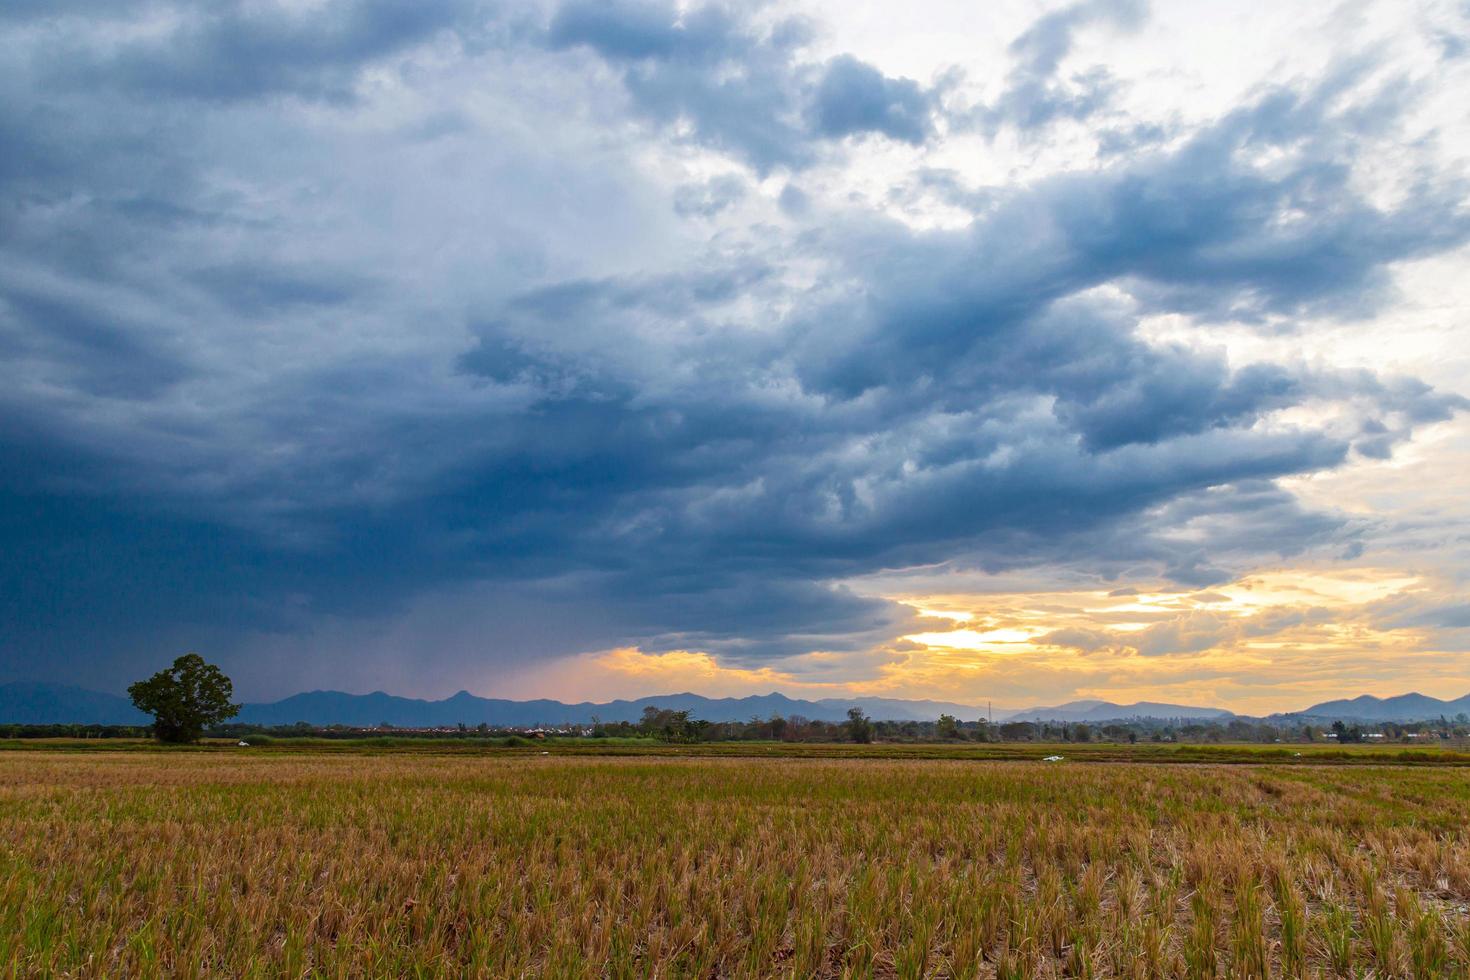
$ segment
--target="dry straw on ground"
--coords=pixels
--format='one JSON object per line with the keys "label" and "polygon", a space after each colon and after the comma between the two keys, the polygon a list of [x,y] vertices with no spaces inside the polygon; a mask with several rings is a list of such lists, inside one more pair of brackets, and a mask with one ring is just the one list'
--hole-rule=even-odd
{"label": "dry straw on ground", "polygon": [[926,977],[1052,977],[1470,977],[1470,777],[1465,770],[1393,767],[1186,766],[855,760],[608,759],[547,756],[259,755],[246,753],[0,753],[0,976],[57,976]]}

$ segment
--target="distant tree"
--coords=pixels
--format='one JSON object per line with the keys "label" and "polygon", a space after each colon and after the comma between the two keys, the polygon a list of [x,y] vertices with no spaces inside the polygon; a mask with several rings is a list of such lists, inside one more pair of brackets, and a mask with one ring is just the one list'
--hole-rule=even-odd
{"label": "distant tree", "polygon": [[130,686],[128,692],[133,704],[140,710],[154,716],[153,734],[161,742],[186,743],[198,740],[205,728],[235,716],[240,706],[231,702],[232,682],[216,666],[209,664],[199,655],[190,653],[176,659],[172,666]]}
{"label": "distant tree", "polygon": [[638,726],[640,732],[660,740],[669,742],[692,741],[696,735],[687,711],[674,711],[670,709],[661,709],[651,705],[646,706]]}
{"label": "distant tree", "polygon": [[1237,718],[1229,721],[1226,727],[1226,736],[1229,740],[1242,742],[1251,740],[1254,733],[1254,727],[1248,722]]}
{"label": "distant tree", "polygon": [[1090,726],[1084,723],[1080,723],[1072,727],[1071,740],[1077,742],[1087,742],[1091,741],[1092,735]]}
{"label": "distant tree", "polygon": [[853,742],[862,744],[871,743],[873,736],[873,725],[860,707],[854,706],[847,711],[848,720],[846,724],[849,737]]}
{"label": "distant tree", "polygon": [[936,733],[940,739],[955,739],[960,737],[959,724],[953,715],[943,714],[939,717],[936,727]]}
{"label": "distant tree", "polygon": [[670,711],[657,736],[666,741],[691,741],[693,737],[689,710]]}
{"label": "distant tree", "polygon": [[999,732],[1002,739],[1006,741],[1013,741],[1030,740],[1034,738],[1039,727],[1033,722],[1016,721],[1002,723],[999,727]]}

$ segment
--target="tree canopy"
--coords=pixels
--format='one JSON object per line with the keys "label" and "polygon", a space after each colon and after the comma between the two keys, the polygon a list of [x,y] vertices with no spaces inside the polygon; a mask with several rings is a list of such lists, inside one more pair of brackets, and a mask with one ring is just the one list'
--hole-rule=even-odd
{"label": "tree canopy", "polygon": [[205,728],[235,716],[241,706],[231,703],[232,683],[219,668],[206,662],[199,654],[190,653],[177,658],[170,667],[130,686],[127,692],[137,708],[154,716],[154,735],[160,741],[178,743],[197,742]]}

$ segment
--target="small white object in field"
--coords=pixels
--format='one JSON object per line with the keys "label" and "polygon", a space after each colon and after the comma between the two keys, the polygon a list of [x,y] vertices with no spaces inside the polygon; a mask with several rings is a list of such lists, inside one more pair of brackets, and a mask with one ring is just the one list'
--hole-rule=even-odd
{"label": "small white object in field", "polygon": [[1063,757],[1059,755],[1046,756],[1043,761],[1050,762],[1056,762],[1063,761]]}
{"label": "small white object in field", "polygon": [[241,740],[236,744],[240,747],[249,747],[249,742]]}
{"label": "small white object in field", "polygon": [[1298,751],[1293,753],[1294,758],[1295,757],[1301,757],[1302,753]]}
{"label": "small white object in field", "polygon": [[539,753],[542,755],[549,755],[549,751],[543,751]]}

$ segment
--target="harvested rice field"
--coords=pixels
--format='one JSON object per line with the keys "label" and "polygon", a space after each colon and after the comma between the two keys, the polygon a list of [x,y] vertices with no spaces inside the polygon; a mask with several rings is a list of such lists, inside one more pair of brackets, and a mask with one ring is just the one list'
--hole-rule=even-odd
{"label": "harvested rice field", "polygon": [[556,755],[274,752],[0,751],[0,976],[355,977],[1470,977],[1470,769],[1383,765],[1187,764],[839,758],[603,757]]}

